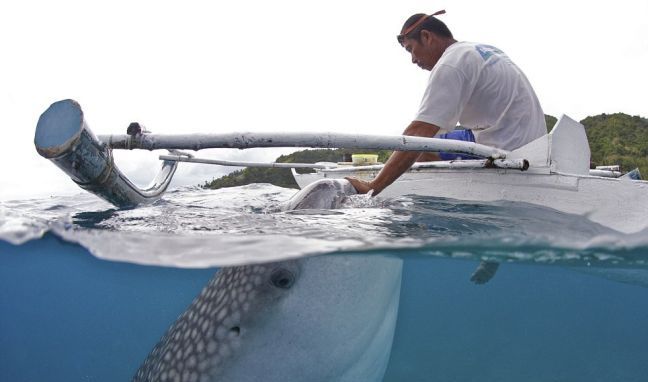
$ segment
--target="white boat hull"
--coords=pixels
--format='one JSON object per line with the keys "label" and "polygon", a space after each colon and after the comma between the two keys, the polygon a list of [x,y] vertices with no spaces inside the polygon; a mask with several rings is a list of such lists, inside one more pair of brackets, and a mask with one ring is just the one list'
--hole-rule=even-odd
{"label": "white boat hull", "polygon": [[[592,221],[624,233],[648,232],[648,182],[635,180],[625,177],[613,178],[590,175],[590,150],[585,130],[581,124],[563,115],[549,134],[539,138],[522,147],[507,154],[506,160],[526,160],[529,164],[528,171],[503,168],[452,168],[452,163],[447,163],[445,168],[414,168],[404,174],[395,182],[382,191],[381,196],[388,197],[407,195],[431,196],[483,202],[502,201],[524,202],[547,207],[566,213],[584,215]],[[338,177],[353,176],[367,181],[376,176],[378,171],[364,171],[360,168],[320,170],[313,174],[298,175],[293,169],[293,174],[300,188],[322,177]]]}
{"label": "white boat hull", "polygon": [[[500,169],[461,170],[430,169],[408,171],[381,193],[381,197],[394,197],[406,195],[417,195],[450,198],[461,200],[490,202],[495,201],[506,201],[523,202],[547,207],[563,212],[587,216],[590,220],[624,233],[633,233],[648,229],[648,182],[631,180],[623,178],[611,178],[562,174],[547,174]],[[329,173],[321,172],[310,174],[295,174],[295,179],[301,188],[321,178],[341,178],[349,176],[370,181],[379,171],[359,171],[343,173]]]}

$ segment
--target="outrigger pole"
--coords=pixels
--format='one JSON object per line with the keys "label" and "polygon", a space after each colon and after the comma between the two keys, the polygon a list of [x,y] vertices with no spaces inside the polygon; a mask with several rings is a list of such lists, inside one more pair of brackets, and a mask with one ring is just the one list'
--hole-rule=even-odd
{"label": "outrigger pole", "polygon": [[353,149],[377,149],[405,151],[462,153],[495,159],[504,159],[509,152],[487,146],[470,142],[409,136],[390,136],[332,133],[250,133],[204,134],[167,135],[159,134],[119,135],[99,135],[99,140],[106,143],[109,148],[116,149],[143,149],[147,150],[166,149],[181,149],[196,150],[216,148],[239,148],[237,149],[280,147],[342,148]]}
{"label": "outrigger pole", "polygon": [[[118,207],[125,208],[157,200],[166,190],[179,162],[185,157],[189,162],[192,155],[176,151],[180,149],[200,150],[211,148],[298,147],[323,148],[378,149],[425,152],[455,152],[485,157],[492,163],[505,159],[509,152],[482,145],[468,142],[407,136],[384,136],[324,133],[254,133],[167,135],[150,134],[130,130],[128,135],[107,135],[95,136],[87,125],[80,105],[75,101],[67,99],[54,103],[40,116],[35,133],[35,146],[40,155],[50,160],[65,172],[82,188],[88,190]],[[161,170],[148,188],[141,189],[128,180],[124,174],[115,166],[112,154],[112,149],[144,149],[148,150],[167,149],[173,157],[164,158]],[[319,165],[297,166],[319,168]]]}

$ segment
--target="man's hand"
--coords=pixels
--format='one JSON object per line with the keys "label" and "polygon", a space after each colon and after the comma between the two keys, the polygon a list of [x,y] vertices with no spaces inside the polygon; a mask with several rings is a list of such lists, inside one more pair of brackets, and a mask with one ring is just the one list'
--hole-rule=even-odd
{"label": "man's hand", "polygon": [[[372,182],[368,182],[350,177],[344,178],[352,184],[359,194],[365,194],[373,190],[372,196],[377,196],[380,192],[391,184],[412,166],[420,155],[420,152],[404,152],[394,151],[380,172]],[[422,121],[413,121],[405,130],[403,135],[410,136],[433,137],[439,131],[439,127]]]}
{"label": "man's hand", "polygon": [[363,181],[352,177],[345,177],[345,179],[349,181],[359,194],[365,194],[372,190],[374,190],[373,194],[371,195],[373,196],[377,195],[379,191],[377,193],[376,191],[372,186],[370,182]]}

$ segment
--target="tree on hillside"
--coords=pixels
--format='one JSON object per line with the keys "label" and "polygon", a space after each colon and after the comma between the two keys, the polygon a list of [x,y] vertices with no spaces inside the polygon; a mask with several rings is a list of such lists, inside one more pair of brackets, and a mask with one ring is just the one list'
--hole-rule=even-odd
{"label": "tree on hillside", "polygon": [[585,118],[581,123],[585,126],[592,154],[592,161],[599,165],[620,165],[624,171],[628,171],[638,167],[645,177],[648,173],[648,119],[637,116],[631,116],[621,113],[605,114]]}

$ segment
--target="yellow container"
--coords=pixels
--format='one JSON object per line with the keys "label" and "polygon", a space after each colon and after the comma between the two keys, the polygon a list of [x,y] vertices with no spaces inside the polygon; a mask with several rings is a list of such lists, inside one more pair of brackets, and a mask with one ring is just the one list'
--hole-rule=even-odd
{"label": "yellow container", "polygon": [[378,156],[379,155],[373,154],[353,154],[352,157],[352,163],[354,166],[371,165],[377,164]]}

